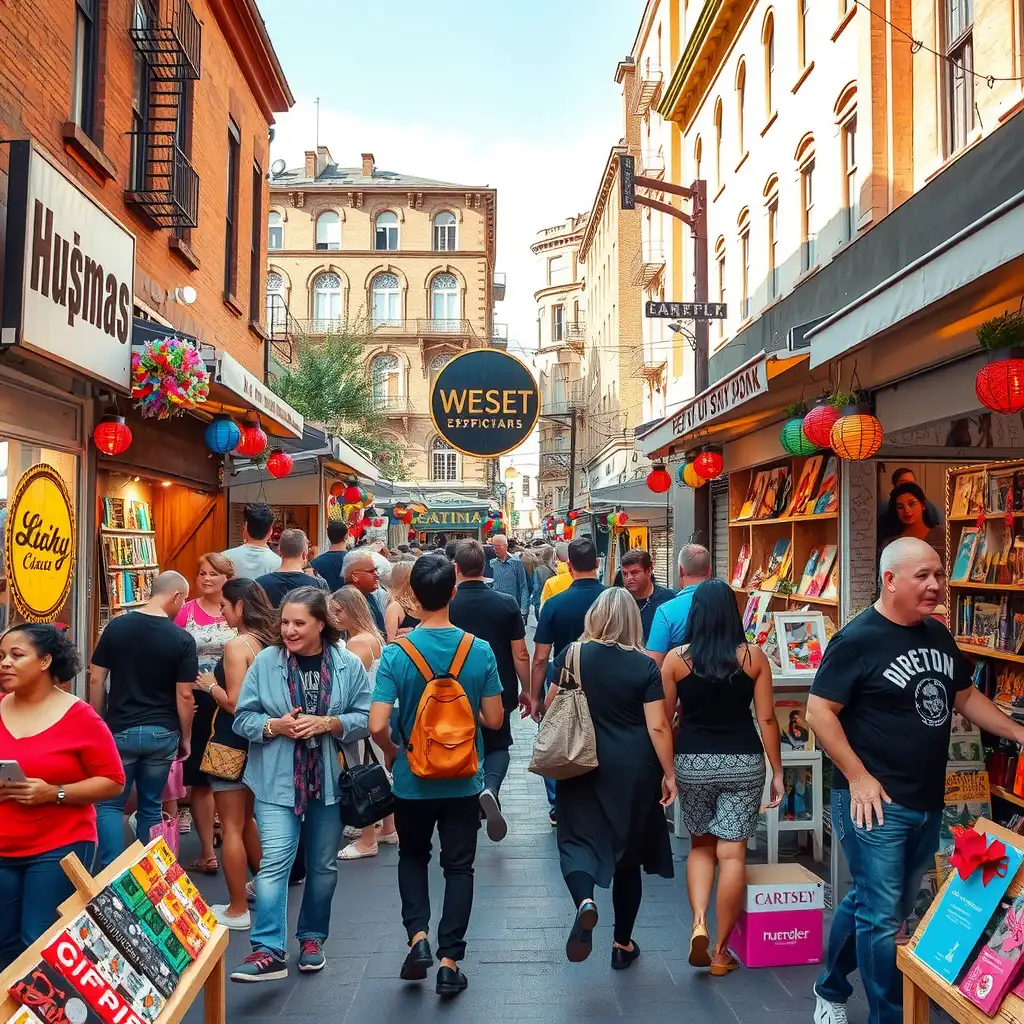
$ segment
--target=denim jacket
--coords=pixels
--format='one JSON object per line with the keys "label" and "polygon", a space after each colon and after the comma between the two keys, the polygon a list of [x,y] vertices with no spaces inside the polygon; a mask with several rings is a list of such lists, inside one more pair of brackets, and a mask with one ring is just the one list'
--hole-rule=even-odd
{"label": "denim jacket", "polygon": [[[249,756],[243,780],[257,799],[266,803],[291,807],[295,798],[293,775],[294,740],[277,736],[265,742],[263,732],[267,719],[283,717],[292,710],[287,680],[287,653],[282,647],[267,647],[256,657],[246,674],[237,704],[233,725],[234,732],[249,741]],[[328,714],[341,719],[343,730],[341,741],[328,734],[320,737],[324,762],[323,802],[330,805],[338,802],[337,781],[340,769],[337,755],[340,746],[345,752],[349,764],[359,763],[355,741],[367,737],[371,690],[368,676],[360,660],[340,642],[331,649],[333,688]]]}

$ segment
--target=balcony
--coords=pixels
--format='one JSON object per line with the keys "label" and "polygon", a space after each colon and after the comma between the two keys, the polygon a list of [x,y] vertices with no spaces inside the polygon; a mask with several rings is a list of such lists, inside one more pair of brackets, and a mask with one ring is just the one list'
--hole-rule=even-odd
{"label": "balcony", "polygon": [[570,469],[570,458],[569,439],[567,433],[563,433],[540,441],[540,478],[550,480],[564,478]]}
{"label": "balcony", "polygon": [[505,299],[506,285],[506,274],[503,272],[495,272],[493,276],[493,283],[492,288],[494,301],[501,301]]}
{"label": "balcony", "polygon": [[136,15],[129,31],[136,50],[145,61],[156,79],[182,81],[200,79],[202,27],[187,0],[146,0],[136,10]]}
{"label": "balcony", "polygon": [[372,401],[373,407],[376,412],[388,417],[402,417],[412,414],[413,408],[411,397],[407,395],[374,395]]}
{"label": "balcony", "polygon": [[665,160],[663,152],[659,150],[658,152],[650,151],[645,151],[641,153],[639,171],[640,176],[664,180],[665,174]]}
{"label": "balcony", "polygon": [[644,354],[643,362],[640,367],[640,374],[648,384],[653,391],[660,392],[664,386],[667,360],[652,353]]}
{"label": "balcony", "polygon": [[413,322],[416,326],[416,333],[423,335],[474,336],[474,332],[470,321],[463,319],[420,319]]}
{"label": "balcony", "polygon": [[660,66],[648,66],[646,70],[637,72],[637,78],[634,113],[638,116],[645,116],[654,103],[662,88],[664,79]]}
{"label": "balcony", "polygon": [[574,410],[582,409],[584,402],[583,382],[578,380],[574,381],[567,381],[561,378],[557,378],[542,382],[541,397],[542,413],[546,415],[567,415]]}
{"label": "balcony", "polygon": [[663,249],[660,243],[649,241],[642,242],[640,251],[633,260],[632,277],[632,284],[648,290],[654,287],[665,270],[665,258]]}
{"label": "balcony", "polygon": [[491,346],[494,348],[507,349],[508,345],[508,328],[507,324],[494,323],[492,327]]}
{"label": "balcony", "polygon": [[138,131],[129,133],[132,137],[133,164],[132,187],[124,192],[125,202],[141,209],[157,227],[198,227],[199,177],[184,153],[177,144],[174,133],[161,131]]}
{"label": "balcony", "polygon": [[343,333],[346,329],[345,319],[340,318],[319,318],[297,319],[292,320],[295,332],[300,336],[311,337],[326,337]]}
{"label": "balcony", "polygon": [[294,357],[294,344],[296,340],[303,332],[299,330],[297,321],[291,315],[283,304],[273,303],[268,305],[267,312],[267,328],[272,352],[279,362],[285,365],[291,365]]}

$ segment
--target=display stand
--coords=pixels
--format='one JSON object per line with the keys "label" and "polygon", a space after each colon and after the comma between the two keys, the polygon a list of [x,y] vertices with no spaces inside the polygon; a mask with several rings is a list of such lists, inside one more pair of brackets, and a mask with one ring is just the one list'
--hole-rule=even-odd
{"label": "display stand", "polygon": [[[811,775],[810,782],[812,805],[812,815],[810,819],[785,820],[782,807],[765,809],[765,817],[767,840],[767,864],[779,863],[779,832],[794,832],[808,834],[811,838],[813,859],[820,863],[823,859],[823,819],[822,754],[820,750],[782,751],[783,768],[809,768]],[[772,772],[768,764],[762,801],[765,806],[771,801]],[[747,843],[750,849],[756,848],[756,835]]]}
{"label": "display stand", "polygon": [[[19,1005],[8,993],[9,988],[22,977],[40,960],[42,952],[59,932],[73,921],[102,889],[138,861],[145,851],[141,843],[136,842],[96,877],[91,876],[74,853],[61,860],[61,866],[74,885],[76,892],[59,906],[59,921],[5,970],[0,973],[0,1019],[6,1020],[18,1010]],[[156,1024],[179,1024],[201,991],[203,995],[205,1024],[226,1024],[225,980],[226,974],[224,956],[230,942],[227,929],[218,924],[200,955],[183,974],[179,986],[168,999]]]}
{"label": "display stand", "polygon": [[[905,947],[897,947],[897,965],[904,977],[904,1024],[930,1024],[930,1001],[936,1002],[957,1024],[982,1024],[989,1021],[1001,1021],[1005,1024],[1016,1024],[1024,1019],[1024,1001],[1011,992],[1006,995],[1000,1008],[992,1018],[923,964],[911,953],[935,911],[948,882],[948,878]],[[1024,838],[982,817],[974,825],[975,830],[1018,848],[1024,847]],[[1024,888],[1024,866],[1014,877],[1007,891],[1008,897],[1016,897]]]}

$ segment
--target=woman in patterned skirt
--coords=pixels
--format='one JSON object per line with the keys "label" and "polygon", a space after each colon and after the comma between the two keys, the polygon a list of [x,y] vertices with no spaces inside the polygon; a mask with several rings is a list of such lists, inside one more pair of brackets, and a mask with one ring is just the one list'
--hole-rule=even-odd
{"label": "woman in patterned skirt", "polygon": [[[694,967],[709,967],[713,975],[726,975],[739,965],[726,948],[744,899],[746,843],[756,830],[765,778],[765,753],[773,768],[771,808],[779,805],[784,792],[779,726],[775,716],[771,668],[760,647],[747,643],[732,589],[721,580],[711,579],[701,584],[694,593],[683,645],[668,655],[661,670],[666,702],[670,715],[679,701],[679,728],[676,741],[675,770],[683,818],[691,836],[691,850],[687,860],[687,887],[693,915],[689,962]],[[711,951],[706,919],[718,864],[716,909],[717,939]],[[761,729],[759,737],[751,712],[751,702]]]}

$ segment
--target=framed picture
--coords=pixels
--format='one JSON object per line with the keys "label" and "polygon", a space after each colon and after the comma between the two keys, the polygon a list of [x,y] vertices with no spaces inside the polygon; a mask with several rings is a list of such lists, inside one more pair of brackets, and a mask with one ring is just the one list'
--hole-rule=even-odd
{"label": "framed picture", "polygon": [[780,657],[784,675],[813,676],[820,665],[827,642],[827,637],[823,615],[819,612],[798,611],[794,612],[774,612]]}

